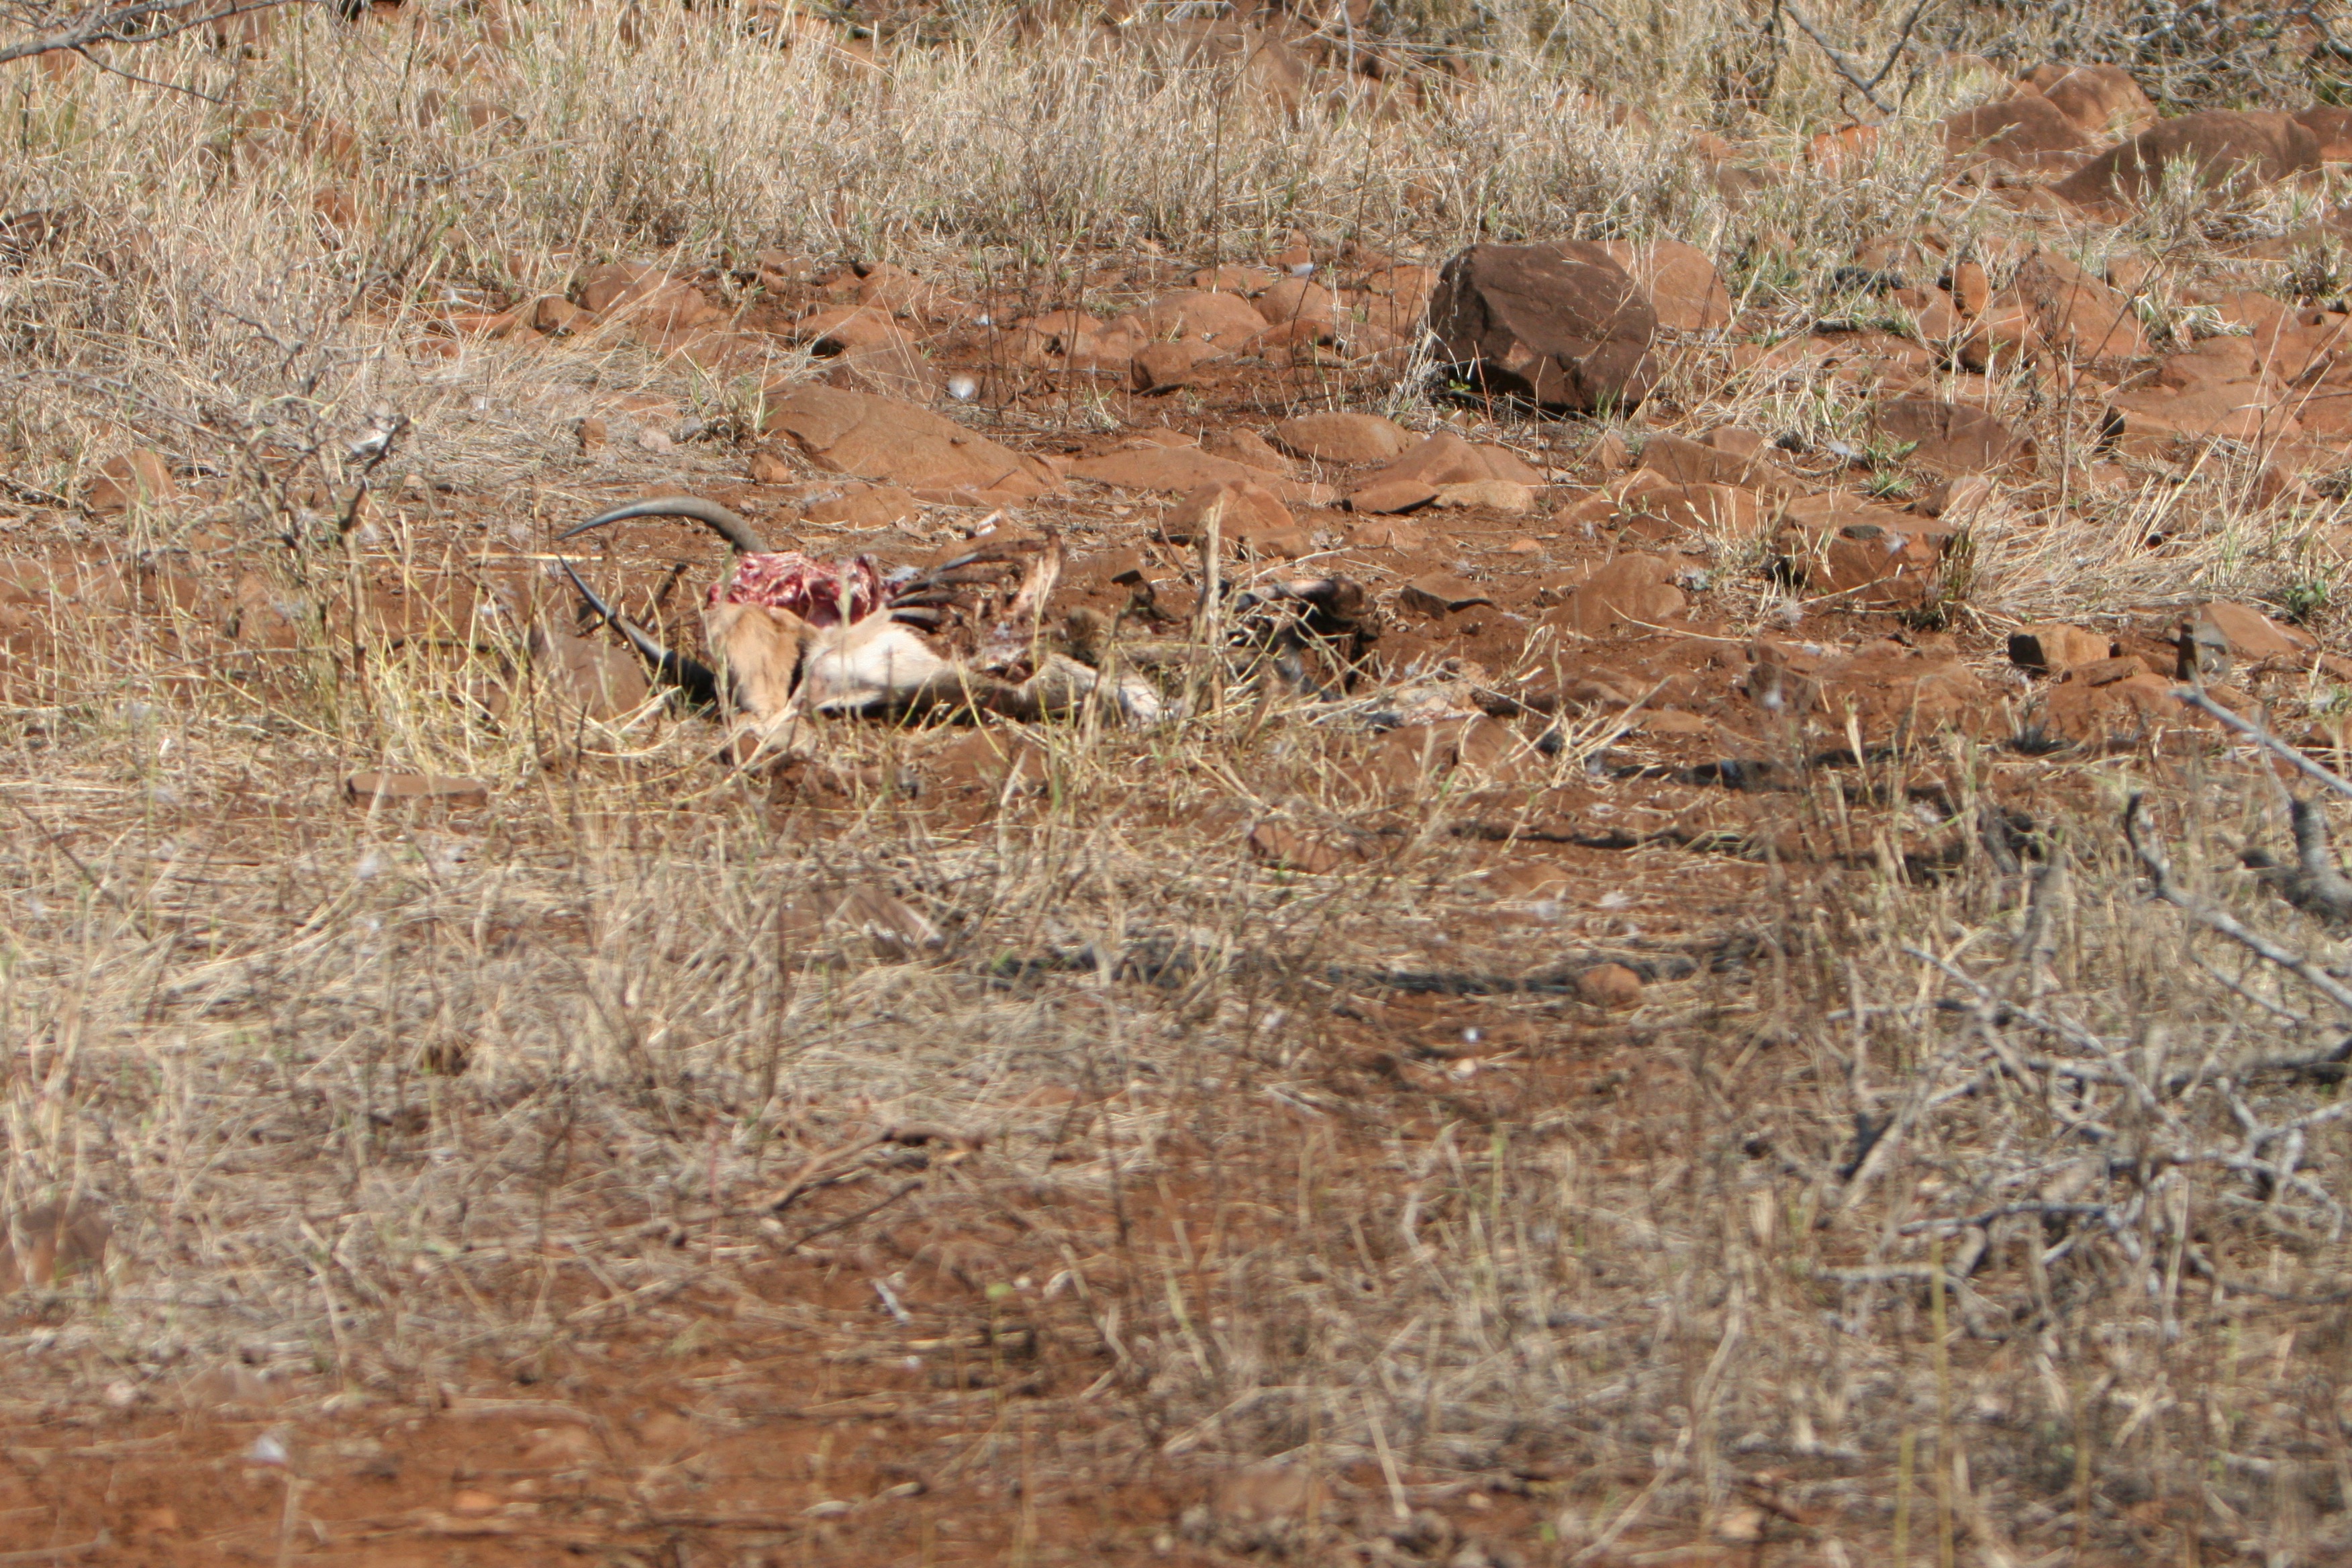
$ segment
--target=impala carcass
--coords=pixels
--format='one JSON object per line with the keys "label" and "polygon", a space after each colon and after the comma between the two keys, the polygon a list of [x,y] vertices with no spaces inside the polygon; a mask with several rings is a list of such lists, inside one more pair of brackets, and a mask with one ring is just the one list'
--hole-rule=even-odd
{"label": "impala carcass", "polygon": [[617,507],[565,531],[561,540],[631,519],[671,516],[702,522],[736,552],[730,573],[709,590],[702,613],[705,640],[718,668],[666,647],[597,595],[565,561],[564,568],[592,611],[622,633],[657,672],[699,700],[722,705],[764,735],[803,713],[908,714],[937,710],[988,711],[1031,720],[1069,713],[1089,700],[1104,700],[1116,714],[1139,723],[1160,718],[1164,708],[1158,690],[1135,674],[1111,677],[1051,646],[1044,616],[1062,567],[1061,545],[1055,538],[982,541],[928,569],[884,572],[868,557],[824,563],[796,551],[770,551],[748,521],[723,506],[694,497],[668,497]]}

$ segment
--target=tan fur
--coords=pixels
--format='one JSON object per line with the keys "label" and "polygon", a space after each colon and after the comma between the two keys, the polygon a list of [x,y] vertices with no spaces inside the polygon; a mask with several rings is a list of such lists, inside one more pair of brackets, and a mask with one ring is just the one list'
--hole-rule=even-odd
{"label": "tan fur", "polygon": [[725,662],[735,700],[745,717],[765,729],[800,711],[853,711],[898,704],[953,668],[911,629],[877,616],[845,626],[814,628],[790,612],[760,605],[721,605],[705,616],[707,643]]}
{"label": "tan fur", "polygon": [[[1098,672],[1058,655],[1049,656],[1035,676],[1017,686],[941,657],[925,638],[903,625],[877,616],[845,626],[815,628],[789,612],[760,605],[721,605],[705,615],[708,645],[723,662],[740,719],[763,736],[772,736],[800,712],[889,710],[968,706],[1031,720],[1066,714],[1097,691]],[[1118,683],[1111,694],[1118,710],[1130,721],[1158,718],[1161,706],[1149,684],[1132,679]],[[1049,562],[1023,592],[1033,606],[1049,592],[1059,563]]]}
{"label": "tan fur", "polygon": [[813,631],[803,620],[787,611],[754,605],[723,604],[708,611],[704,621],[706,642],[723,662],[737,705],[744,716],[762,725],[788,717],[790,701],[798,680],[805,646]]}

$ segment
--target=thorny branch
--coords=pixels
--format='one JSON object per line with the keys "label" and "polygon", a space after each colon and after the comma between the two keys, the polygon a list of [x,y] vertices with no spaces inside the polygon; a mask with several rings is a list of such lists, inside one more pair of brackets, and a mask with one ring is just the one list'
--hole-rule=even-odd
{"label": "thorny branch", "polygon": [[2256,933],[2222,910],[2213,909],[2179,887],[2172,875],[2168,860],[2147,823],[2145,794],[2135,792],[2127,804],[2123,821],[2126,838],[2148,876],[2156,897],[2179,908],[2194,921],[2237,942],[2265,961],[2288,970],[2352,1016],[2352,990],[2302,956]]}
{"label": "thorny branch", "polygon": [[189,7],[183,0],[139,0],[138,4],[86,11],[71,16],[54,6],[13,5],[0,6],[0,14],[19,28],[32,29],[34,35],[0,47],[0,64],[59,52],[84,54],[94,46],[157,42],[255,13],[275,9],[299,0],[223,0],[214,8]]}
{"label": "thorny branch", "polygon": [[[2284,1070],[2295,1081],[2335,1081],[2352,1055],[2352,1038],[2312,1058],[2224,1051],[2217,1040],[2198,1058],[2166,1066],[2167,1027],[2146,1024],[2136,1039],[2113,1039],[2058,1011],[2015,999],[2015,960],[2007,997],[1948,959],[1914,945],[1904,952],[1942,973],[1962,994],[1933,1007],[1966,1016],[1966,1034],[1920,1069],[1908,1103],[1856,1163],[1867,1167],[1890,1142],[1929,1135],[1933,1120],[1984,1098],[2041,1106],[2070,1136],[2099,1151],[2072,1161],[1998,1162],[1954,1189],[1952,1209],[1904,1223],[1895,1234],[1960,1236],[1963,1260],[1949,1267],[1947,1285],[1967,1290],[1967,1274],[2012,1239],[2033,1249],[2040,1270],[2088,1246],[2111,1249],[2133,1268],[2148,1270],[2151,1294],[2168,1301],[2181,1269],[2216,1279],[2222,1265],[2195,1236],[2179,1173],[2197,1168],[2228,1173],[2243,1185],[2221,1199],[2269,1225],[2340,1237],[2352,1214],[2314,1169],[2318,1130],[2352,1116],[2352,1103],[2269,1109],[2245,1087],[2262,1076]],[[2123,819],[2125,836],[2157,899],[2290,973],[2352,1016],[2352,989],[2316,963],[2191,894],[2180,885],[2141,796],[2133,796]],[[1847,1284],[1916,1284],[1920,1269],[1878,1265],[1830,1275]],[[2260,726],[2242,721],[2238,731],[2279,750]],[[2012,1037],[2020,1025],[2042,1037],[2039,1046]],[[2014,946],[2039,944],[2027,921]]]}
{"label": "thorny branch", "polygon": [[1893,107],[1877,97],[1875,89],[1884,83],[1908,46],[1915,28],[1936,0],[1917,0],[1904,19],[1884,61],[1866,79],[1843,52],[1832,43],[1791,0],[1784,0],[1781,7],[1801,30],[1822,50],[1838,74],[1881,113],[1894,113]]}
{"label": "thorny branch", "polygon": [[2347,797],[2352,797],[2352,784],[2273,735],[2259,724],[2219,704],[2200,689],[2181,688],[2173,693],[2180,701],[2214,718],[2226,728],[2255,742],[2326,788]]}

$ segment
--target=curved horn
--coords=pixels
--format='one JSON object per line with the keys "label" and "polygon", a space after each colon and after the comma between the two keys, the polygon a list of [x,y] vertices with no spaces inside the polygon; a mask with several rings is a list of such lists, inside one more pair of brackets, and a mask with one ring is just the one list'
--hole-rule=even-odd
{"label": "curved horn", "polygon": [[741,553],[767,553],[768,548],[748,521],[730,509],[712,501],[691,496],[674,496],[646,500],[610,510],[558,535],[558,542],[614,522],[646,517],[678,517],[703,522]]}
{"label": "curved horn", "polygon": [[561,561],[566,574],[591,610],[623,635],[660,677],[677,686],[691,700],[703,705],[715,705],[719,698],[719,681],[712,669],[699,661],[667,649],[633,622],[617,612],[592,590],[567,561]]}

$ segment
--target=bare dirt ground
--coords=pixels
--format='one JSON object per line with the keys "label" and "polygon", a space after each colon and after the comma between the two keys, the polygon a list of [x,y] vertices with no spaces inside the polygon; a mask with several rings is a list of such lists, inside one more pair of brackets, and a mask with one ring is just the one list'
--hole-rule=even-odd
{"label": "bare dirt ground", "polygon": [[[2334,1563],[2352,1552],[2352,1279],[2345,1250],[2351,890],[2326,847],[2352,697],[2343,606],[2352,466],[2352,50],[2324,12],[1583,6],[1079,13],[407,4],[137,24],[0,67],[14,123],[0,180],[0,1029],[5,1036],[0,1563],[706,1564],[1307,1561],[1437,1565]],[[702,614],[783,551],[901,594],[971,556],[1060,568],[1003,666],[963,598],[929,632],[979,692],[1058,672],[1092,689],[1065,702],[820,711],[813,651],[793,711],[762,711]],[[716,665],[734,706],[687,702],[583,601],[583,583],[654,637]],[[670,494],[724,503],[770,548],[739,563],[702,524],[653,518],[556,539],[606,507]],[[0,47],[73,20],[0,0]]]}

